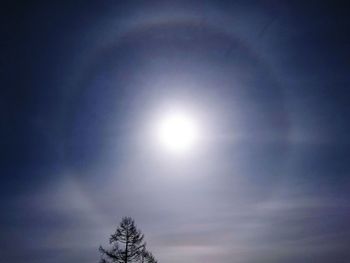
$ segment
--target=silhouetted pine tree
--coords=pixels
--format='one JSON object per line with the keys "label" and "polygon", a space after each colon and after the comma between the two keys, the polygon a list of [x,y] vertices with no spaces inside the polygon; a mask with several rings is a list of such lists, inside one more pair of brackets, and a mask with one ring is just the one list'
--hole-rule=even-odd
{"label": "silhouetted pine tree", "polygon": [[143,263],[157,263],[154,257],[150,252],[146,250],[146,244],[143,240],[145,236],[137,228],[134,221],[131,217],[124,217],[121,222],[115,233],[111,235],[109,242],[112,248],[108,249],[104,249],[101,245],[99,249],[101,253],[101,263],[132,263],[136,262]]}

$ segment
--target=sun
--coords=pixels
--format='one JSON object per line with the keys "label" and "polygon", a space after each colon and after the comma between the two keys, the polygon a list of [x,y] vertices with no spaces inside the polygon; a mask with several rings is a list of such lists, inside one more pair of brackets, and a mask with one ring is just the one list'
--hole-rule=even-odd
{"label": "sun", "polygon": [[190,115],[190,114],[180,110],[173,110],[163,115],[159,120],[156,131],[156,136],[158,141],[163,148],[170,152],[179,154],[187,152],[193,149],[199,138],[199,134],[198,125],[194,117]]}

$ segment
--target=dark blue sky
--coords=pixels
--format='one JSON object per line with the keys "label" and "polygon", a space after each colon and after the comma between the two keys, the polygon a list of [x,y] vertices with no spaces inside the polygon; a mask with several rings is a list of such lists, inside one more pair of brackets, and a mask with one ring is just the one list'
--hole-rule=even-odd
{"label": "dark blue sky", "polygon": [[[336,1],[26,1],[10,1],[1,6],[1,81],[0,112],[1,116],[0,239],[0,262],[98,262],[98,245],[106,243],[122,216],[132,216],[145,234],[150,249],[161,262],[273,263],[278,262],[349,262],[350,223],[350,165],[349,142],[350,29],[349,7]],[[178,157],[165,154],[147,133],[157,114],[165,108],[179,105],[196,113],[202,123],[205,139],[192,155]]]}

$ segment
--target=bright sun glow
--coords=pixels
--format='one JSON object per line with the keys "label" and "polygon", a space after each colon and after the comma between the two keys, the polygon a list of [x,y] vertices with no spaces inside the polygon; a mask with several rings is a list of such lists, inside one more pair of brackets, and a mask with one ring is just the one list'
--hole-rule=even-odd
{"label": "bright sun glow", "polygon": [[172,111],[161,118],[158,125],[157,130],[157,137],[161,145],[169,151],[176,153],[183,153],[188,151],[192,149],[196,143],[198,139],[198,129],[197,124],[193,118],[190,115],[180,111]]}

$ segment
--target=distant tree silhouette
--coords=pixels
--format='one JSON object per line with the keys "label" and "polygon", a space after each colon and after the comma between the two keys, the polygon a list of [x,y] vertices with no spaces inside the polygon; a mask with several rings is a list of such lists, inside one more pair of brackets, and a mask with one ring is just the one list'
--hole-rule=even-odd
{"label": "distant tree silhouette", "polygon": [[116,230],[114,234],[112,234],[109,240],[111,247],[110,249],[106,249],[100,246],[99,250],[101,253],[101,263],[135,263],[133,262],[142,263],[157,263],[157,261],[152,254],[152,253],[146,250],[146,243],[142,240],[144,240],[144,235],[137,228],[134,221],[131,217],[124,217],[121,222],[119,226]]}

